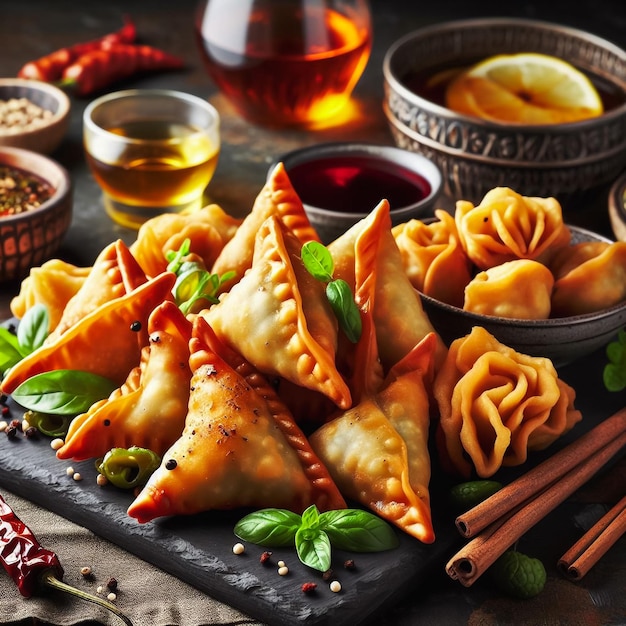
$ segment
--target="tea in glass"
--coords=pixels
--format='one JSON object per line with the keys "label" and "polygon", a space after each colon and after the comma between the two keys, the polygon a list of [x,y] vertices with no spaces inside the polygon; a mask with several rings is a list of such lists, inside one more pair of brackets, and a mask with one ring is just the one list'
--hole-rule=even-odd
{"label": "tea in glass", "polygon": [[125,226],[137,228],[148,219],[162,212],[175,212],[200,208],[203,203],[203,194],[216,169],[220,149],[219,118],[216,110],[206,101],[191,95],[167,90],[131,90],[107,95],[94,101],[86,108],[84,116],[84,142],[87,161],[95,179],[103,190],[106,212],[117,222]]}
{"label": "tea in glass", "polygon": [[293,125],[312,126],[330,119],[346,105],[368,61],[371,49],[371,18],[367,0],[207,0],[198,14],[196,28],[200,46],[209,75],[242,116],[252,122],[268,126],[284,126]]}

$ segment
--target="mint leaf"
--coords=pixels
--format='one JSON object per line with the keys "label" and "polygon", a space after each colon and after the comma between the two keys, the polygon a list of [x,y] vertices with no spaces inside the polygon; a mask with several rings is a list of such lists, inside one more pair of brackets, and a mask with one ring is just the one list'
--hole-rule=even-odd
{"label": "mint leaf", "polygon": [[327,297],[338,321],[341,328],[348,338],[353,343],[357,343],[361,335],[362,329],[362,324],[360,312],[355,302],[349,285],[342,279],[335,279],[327,284],[326,291]]}
{"label": "mint leaf", "polygon": [[310,241],[303,244],[301,251],[301,257],[304,265],[308,272],[315,278],[323,282],[328,282],[333,279],[334,263],[331,254],[323,244],[315,241]]}
{"label": "mint leaf", "polygon": [[296,551],[301,562],[310,567],[319,571],[324,572],[330,569],[331,561],[331,542],[328,535],[323,530],[312,528],[300,528],[297,532],[295,538]]}
{"label": "mint leaf", "polygon": [[319,528],[326,532],[333,546],[341,549],[358,552],[371,552],[382,551],[394,548],[399,545],[399,540],[390,525],[376,515],[360,509],[345,509],[324,512],[319,515]]}
{"label": "mint leaf", "polygon": [[12,396],[17,403],[29,410],[58,415],[76,415],[87,411],[94,402],[108,397],[116,387],[113,382],[101,376],[89,372],[61,369],[35,375],[22,383],[13,391]]}
{"label": "mint leaf", "polygon": [[301,516],[285,509],[273,509],[269,508],[257,511],[246,516],[237,523],[234,529],[235,535],[241,539],[257,544],[269,547],[282,547],[294,545],[296,533],[302,522]]}

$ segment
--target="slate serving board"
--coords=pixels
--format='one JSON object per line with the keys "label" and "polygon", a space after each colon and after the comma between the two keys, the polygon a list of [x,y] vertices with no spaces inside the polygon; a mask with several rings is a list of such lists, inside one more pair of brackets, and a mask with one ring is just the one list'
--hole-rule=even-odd
{"label": "slate serving board", "polygon": [[[431,488],[434,523],[437,538],[434,544],[425,545],[399,531],[400,547],[391,551],[372,554],[333,552],[333,571],[342,584],[342,593],[332,593],[319,574],[300,564],[293,550],[272,549],[273,566],[261,565],[259,557],[264,548],[248,544],[245,555],[235,556],[231,548],[237,540],[232,531],[235,524],[247,511],[221,512],[159,520],[141,525],[125,514],[133,496],[110,486],[98,488],[93,460],[71,464],[85,478],[78,483],[64,473],[69,462],[57,460],[47,438],[10,440],[0,435],[0,488],[5,488],[86,528],[206,593],[272,626],[291,626],[295,623],[311,625],[356,626],[417,588],[421,580],[436,568],[442,568],[462,543],[453,523],[454,515],[449,509],[445,498],[449,483],[435,468]],[[548,450],[531,456],[523,468],[508,470],[496,476],[507,482],[579,436],[623,406],[624,393],[609,393],[604,389],[601,378],[605,357],[601,351],[560,371],[560,376],[577,390],[576,406],[583,411],[583,421]],[[309,581],[318,582],[317,592],[311,596],[301,592],[301,584]],[[284,559],[291,570],[284,578],[277,574],[275,562]],[[356,570],[346,570],[342,565],[347,557],[355,560]],[[19,407],[13,405],[14,418],[22,416]]]}

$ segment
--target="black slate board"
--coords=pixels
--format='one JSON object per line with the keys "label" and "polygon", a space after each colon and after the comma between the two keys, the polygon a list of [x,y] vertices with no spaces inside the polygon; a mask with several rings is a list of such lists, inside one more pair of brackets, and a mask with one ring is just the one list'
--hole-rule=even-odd
{"label": "black slate board", "polygon": [[[296,623],[311,625],[356,626],[399,599],[436,568],[440,570],[462,542],[453,525],[454,516],[445,503],[448,482],[435,471],[431,487],[434,522],[437,540],[428,546],[398,531],[401,546],[391,551],[373,554],[334,553],[333,569],[343,588],[341,593],[332,593],[318,574],[300,564],[293,550],[273,550],[273,561],[284,559],[291,569],[287,577],[277,576],[276,567],[263,566],[258,560],[263,548],[251,545],[241,557],[232,554],[232,546],[237,540],[231,529],[246,511],[214,512],[194,516],[164,519],[141,525],[125,514],[133,496],[111,487],[98,487],[95,482],[96,472],[92,461],[71,464],[85,478],[78,483],[64,473],[69,462],[57,460],[45,437],[34,440],[20,437],[12,441],[2,435],[0,439],[0,486],[91,530],[95,533],[214,597],[272,626],[290,626]],[[549,450],[531,455],[526,466],[501,473],[497,478],[507,481],[536,464],[625,405],[624,393],[609,394],[602,385],[601,374],[605,358],[601,351],[580,362],[560,370],[561,377],[578,391],[576,406],[583,411],[583,421]],[[318,582],[318,591],[312,596],[301,593],[301,584],[308,581]],[[354,571],[344,570],[343,563],[346,558],[353,558],[358,566]],[[15,417],[22,416],[18,406],[13,411]]]}

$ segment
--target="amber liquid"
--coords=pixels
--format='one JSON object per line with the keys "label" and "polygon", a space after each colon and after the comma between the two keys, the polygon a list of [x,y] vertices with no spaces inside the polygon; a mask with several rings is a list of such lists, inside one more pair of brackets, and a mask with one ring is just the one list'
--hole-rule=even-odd
{"label": "amber liquid", "polygon": [[92,139],[86,150],[87,160],[94,177],[117,210],[111,208],[111,202],[107,207],[113,218],[127,226],[136,226],[157,213],[185,208],[194,201],[201,201],[202,195],[216,168],[219,150],[204,133],[189,125],[151,120],[133,122],[106,130],[136,140],[126,144],[123,149],[111,150],[109,145],[100,139]]}
{"label": "amber liquid", "polygon": [[429,194],[431,190],[428,181],[412,171],[391,163],[386,166],[367,157],[355,157],[328,158],[296,165],[289,169],[290,181],[304,204],[335,211],[351,213],[369,213],[383,198],[389,201],[391,209],[399,209],[417,203]]}
{"label": "amber liquid", "polygon": [[200,16],[197,25],[200,45],[210,76],[242,116],[253,122],[270,126],[314,124],[328,119],[344,107],[369,58],[371,43],[369,28],[360,28],[344,15],[332,10],[309,10],[304,14],[295,14],[292,7],[274,3],[271,16],[263,8],[252,13],[247,23],[245,45],[241,50],[231,46],[229,42],[242,40],[235,9],[221,21],[217,29],[206,24]]}

